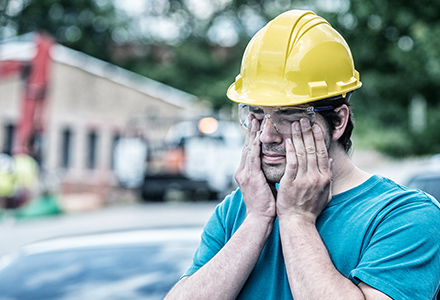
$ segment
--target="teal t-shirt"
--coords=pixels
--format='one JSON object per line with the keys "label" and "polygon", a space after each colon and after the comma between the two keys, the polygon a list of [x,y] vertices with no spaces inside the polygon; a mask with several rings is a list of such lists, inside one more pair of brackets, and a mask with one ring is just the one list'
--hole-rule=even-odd
{"label": "teal t-shirt", "polygon": [[[408,189],[380,176],[373,176],[364,183],[350,190],[334,196],[317,220],[317,228],[336,268],[342,274],[357,284],[362,281],[388,295],[395,300],[402,299],[434,299],[439,288],[440,278],[440,207],[434,199],[421,191]],[[239,295],[237,299],[292,299],[283,257],[277,219],[271,234],[255,267]],[[183,276],[191,275],[210,260],[228,241],[245,219],[246,209],[239,188],[219,204],[205,227],[199,247],[194,255],[193,263]]]}

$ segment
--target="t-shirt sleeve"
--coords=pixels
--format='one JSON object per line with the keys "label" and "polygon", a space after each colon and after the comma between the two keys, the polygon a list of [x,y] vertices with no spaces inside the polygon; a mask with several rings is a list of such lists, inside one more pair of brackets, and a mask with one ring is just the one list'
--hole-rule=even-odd
{"label": "t-shirt sleeve", "polygon": [[349,275],[356,282],[361,281],[386,294],[395,300],[404,299],[434,299],[435,294],[438,290],[440,282],[440,209],[432,203],[431,199],[427,198],[424,202],[419,201],[406,204],[391,210],[382,218],[376,227],[372,229],[373,233],[369,238],[368,245],[362,254],[358,265]]}
{"label": "t-shirt sleeve", "polygon": [[226,197],[217,207],[205,226],[201,238],[200,244],[193,257],[193,262],[183,275],[182,277],[189,276],[196,272],[198,270],[217,254],[230,238],[232,234],[231,228],[234,229],[234,224],[226,226],[226,223],[236,223],[238,214],[242,205],[241,194],[238,189],[237,191]]}

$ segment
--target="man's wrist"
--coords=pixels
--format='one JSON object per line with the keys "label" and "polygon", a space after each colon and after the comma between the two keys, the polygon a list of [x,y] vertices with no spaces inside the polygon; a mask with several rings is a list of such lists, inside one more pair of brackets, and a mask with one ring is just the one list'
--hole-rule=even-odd
{"label": "man's wrist", "polygon": [[248,212],[244,221],[245,222],[249,224],[254,230],[262,230],[265,234],[267,237],[272,232],[273,226],[276,216],[274,216],[258,214],[250,212],[249,214]]}
{"label": "man's wrist", "polygon": [[246,214],[246,220],[250,221],[248,222],[253,222],[257,224],[263,225],[265,224],[269,225],[274,223],[276,216],[252,213],[253,212]]}
{"label": "man's wrist", "polygon": [[290,213],[280,214],[278,215],[279,223],[284,223],[288,224],[292,226],[315,226],[317,217],[313,213],[307,212],[302,213],[298,213],[294,212],[296,213]]}

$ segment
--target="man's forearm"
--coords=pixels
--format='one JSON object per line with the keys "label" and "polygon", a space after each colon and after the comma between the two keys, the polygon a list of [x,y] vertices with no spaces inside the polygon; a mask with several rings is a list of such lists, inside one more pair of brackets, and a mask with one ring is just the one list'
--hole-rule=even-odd
{"label": "man's forearm", "polygon": [[338,272],[331,260],[327,250],[314,224],[301,221],[294,218],[287,218],[279,220],[282,246],[290,287],[295,300],[332,299],[348,299],[352,300],[365,298],[362,292],[355,284]]}
{"label": "man's forearm", "polygon": [[235,299],[252,271],[271,232],[273,227],[273,219],[264,219],[247,216],[240,227],[222,249],[204,266],[191,276],[182,279],[170,292],[165,299]]}

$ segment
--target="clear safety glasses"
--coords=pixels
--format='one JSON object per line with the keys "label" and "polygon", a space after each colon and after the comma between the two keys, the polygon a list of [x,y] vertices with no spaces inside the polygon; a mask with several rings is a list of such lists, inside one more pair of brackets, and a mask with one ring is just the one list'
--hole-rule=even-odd
{"label": "clear safety glasses", "polygon": [[299,121],[305,117],[309,119],[312,126],[315,122],[315,112],[335,109],[333,106],[312,107],[312,106],[302,108],[300,107],[280,107],[274,108],[270,107],[254,106],[239,104],[239,117],[241,125],[248,130],[251,120],[254,119],[258,120],[259,124],[259,130],[263,130],[266,120],[270,120],[274,128],[281,134],[291,134],[291,127],[293,123]]}

